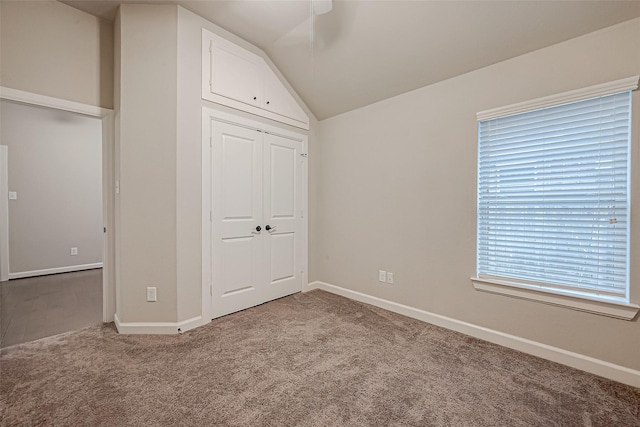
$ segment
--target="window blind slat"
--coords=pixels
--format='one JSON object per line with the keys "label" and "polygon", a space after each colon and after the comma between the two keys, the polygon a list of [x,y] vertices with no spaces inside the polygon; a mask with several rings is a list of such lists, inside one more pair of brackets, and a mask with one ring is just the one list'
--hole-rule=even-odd
{"label": "window blind slat", "polygon": [[[500,145],[506,141],[511,140],[526,140],[531,138],[538,139],[544,136],[568,134],[579,133],[581,129],[587,130],[592,129],[598,132],[605,132],[618,127],[624,127],[625,114],[626,110],[622,109],[606,117],[597,117],[595,121],[590,117],[586,116],[566,118],[561,118],[551,121],[542,120],[537,123],[524,126],[510,126],[502,127],[488,126],[480,129],[480,135],[483,137],[490,137],[494,139],[496,144]],[[595,116],[600,113],[594,113]]]}
{"label": "window blind slat", "polygon": [[549,287],[568,287],[596,295],[600,293],[628,297],[628,193],[631,95],[629,91],[478,122],[479,123],[478,170],[478,230],[477,263],[478,275],[503,277],[547,283]]}
{"label": "window blind slat", "polygon": [[[509,162],[505,164],[519,163],[528,160],[537,162],[542,161],[542,156],[547,157],[557,157],[556,161],[563,160],[563,162],[581,160],[584,155],[584,160],[593,160],[588,157],[597,157],[603,153],[603,150],[608,150],[604,154],[609,156],[609,158],[614,158],[619,157],[622,153],[617,153],[610,148],[604,148],[602,141],[595,143],[582,145],[578,144],[559,145],[540,150],[533,147],[529,150],[511,151],[507,152],[493,153],[489,159],[481,156],[480,160],[490,164],[493,163],[498,166],[502,163]],[[594,142],[592,138],[587,141]]]}
{"label": "window blind slat", "polygon": [[574,136],[581,135],[598,134],[604,137],[618,134],[624,131],[626,120],[623,114],[617,114],[604,119],[599,120],[595,123],[587,117],[582,118],[569,123],[560,121],[553,125],[546,123],[542,123],[536,127],[527,127],[496,129],[491,128],[481,130],[480,133],[483,138],[491,138],[498,148],[510,145],[515,145],[527,141],[556,140],[568,135]]}
{"label": "window blind slat", "polygon": [[[526,269],[530,276],[526,277],[533,280],[542,276],[548,280],[550,276],[557,279],[565,276],[566,268],[571,264],[552,264],[548,262],[541,264],[532,263],[522,258],[511,259],[510,264],[497,264],[494,268],[501,268],[507,270],[516,270]],[[572,267],[579,272],[579,280],[577,277],[572,281],[566,281],[565,284],[570,284],[574,286],[578,283],[588,283],[594,286],[599,285],[598,279],[605,277],[611,279],[617,279],[624,278],[625,270],[617,270],[617,275],[615,271],[606,269],[590,268],[584,264]],[[607,287],[607,289],[622,289],[622,287],[617,287],[612,285]]]}

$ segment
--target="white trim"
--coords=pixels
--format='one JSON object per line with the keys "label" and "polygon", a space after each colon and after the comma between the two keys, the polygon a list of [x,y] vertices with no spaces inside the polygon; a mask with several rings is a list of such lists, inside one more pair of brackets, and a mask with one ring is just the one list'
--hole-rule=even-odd
{"label": "white trim", "polygon": [[12,101],[26,104],[35,105],[87,115],[95,117],[103,117],[113,111],[112,110],[68,100],[50,97],[48,96],[0,86],[0,98]]}
{"label": "white trim", "polygon": [[308,184],[308,155],[309,151],[308,144],[308,138],[305,137],[302,142],[303,148],[303,153],[306,156],[302,156],[302,182],[303,192],[301,199],[303,215],[302,222],[302,230],[301,234],[302,240],[302,250],[301,259],[302,265],[301,267],[303,272],[302,275],[301,291],[305,291],[306,286],[309,282],[308,277],[308,268],[309,264],[308,259],[308,214],[309,210],[308,205],[308,195],[309,191]]}
{"label": "white trim", "polygon": [[0,229],[0,281],[5,281],[9,280],[9,238],[8,234],[9,230],[8,215],[8,146],[2,145],[0,148]]}
{"label": "white trim", "polygon": [[197,316],[180,322],[121,322],[116,314],[114,314],[114,322],[117,329],[120,334],[176,334],[190,330],[204,325],[210,321],[203,320],[201,316]]}
{"label": "white trim", "polygon": [[214,112],[202,107],[201,133],[202,143],[202,158],[201,207],[202,211],[201,222],[202,225],[201,230],[202,234],[201,238],[202,270],[202,294],[201,302],[202,306],[201,311],[202,315],[212,319],[212,277],[211,254],[211,147],[211,140],[209,136],[209,132],[204,132],[204,126]]}
{"label": "white trim", "polygon": [[103,263],[101,262],[99,263],[95,263],[62,267],[51,268],[38,270],[28,271],[13,273],[9,273],[9,279],[17,279],[21,278],[32,277],[55,274],[87,270],[101,268],[103,268]]}
{"label": "white trim", "polygon": [[576,292],[566,291],[551,289],[543,289],[531,285],[494,279],[472,277],[471,280],[475,289],[479,291],[519,298],[543,303],[606,316],[626,320],[633,320],[640,310],[640,306],[635,304],[627,303],[614,297],[609,297],[609,301],[604,299],[608,297],[597,298],[580,295]]}
{"label": "white trim", "polygon": [[496,108],[485,110],[477,113],[477,120],[480,121],[517,114],[523,112],[549,107],[560,104],[579,101],[581,100],[637,89],[640,76],[634,76],[618,80],[575,90],[522,102]]}
{"label": "white trim", "polygon": [[106,233],[103,233],[103,248],[102,252],[103,256],[103,322],[107,323],[114,321],[114,315],[116,311],[115,267],[115,219],[114,215],[115,209],[114,180],[114,160],[115,156],[114,151],[114,111],[108,111],[102,118],[102,199],[103,225],[106,229]]}
{"label": "white trim", "polygon": [[114,170],[114,110],[76,102],[6,87],[0,86],[0,98],[15,102],[72,112],[102,119],[102,139],[103,153],[102,157],[103,171],[103,221],[108,230],[103,241],[103,322],[113,321],[116,310],[115,270],[115,203],[113,197],[111,176]]}
{"label": "white trim", "polygon": [[[201,220],[202,228],[202,314],[210,319],[214,318],[213,313],[211,290],[212,283],[211,258],[211,223],[210,219],[211,199],[211,161],[209,133],[202,131],[202,205],[202,216]],[[306,135],[285,129],[214,109],[203,105],[202,110],[202,130],[212,119],[225,123],[267,133],[302,142],[304,152],[308,154],[308,139]],[[300,244],[303,249],[303,253],[301,258],[303,272],[301,287],[303,291],[308,281],[308,201],[308,161],[304,161],[302,166],[303,186],[302,204],[303,214],[303,231],[301,235],[303,240]]]}
{"label": "white trim", "polygon": [[306,290],[320,289],[358,301],[372,305],[403,315],[506,347],[520,351],[577,369],[581,370],[632,386],[640,388],[640,371],[629,368],[545,344],[480,326],[386,300],[323,282],[317,281],[309,284]]}
{"label": "white trim", "polygon": [[260,131],[298,141],[304,141],[308,139],[305,134],[293,131],[247,118],[206,106],[202,106],[203,118],[211,118],[218,121],[254,130]]}
{"label": "white trim", "polygon": [[211,93],[202,101],[206,101],[227,106],[228,107],[266,118],[305,130],[309,130],[309,124],[301,122],[297,120],[268,111],[261,108],[252,106],[241,102],[212,93]]}

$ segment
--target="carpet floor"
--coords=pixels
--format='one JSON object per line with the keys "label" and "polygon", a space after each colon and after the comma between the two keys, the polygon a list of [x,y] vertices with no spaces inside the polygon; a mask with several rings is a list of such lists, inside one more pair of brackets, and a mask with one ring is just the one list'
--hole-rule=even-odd
{"label": "carpet floor", "polygon": [[640,389],[627,386],[319,290],[288,297],[218,319],[180,336],[118,335],[112,325],[97,326],[2,349],[0,356],[0,423],[4,426],[39,425],[76,426],[414,426],[640,426]]}

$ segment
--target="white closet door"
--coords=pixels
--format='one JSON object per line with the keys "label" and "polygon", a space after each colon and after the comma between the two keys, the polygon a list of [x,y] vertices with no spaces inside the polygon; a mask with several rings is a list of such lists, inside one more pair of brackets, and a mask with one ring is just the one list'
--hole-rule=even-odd
{"label": "white closet door", "polygon": [[217,317],[263,303],[264,261],[263,187],[263,156],[262,135],[256,131],[215,121],[211,121],[211,166],[212,258],[212,316]]}
{"label": "white closet door", "polygon": [[211,246],[212,318],[222,316],[300,291],[302,287],[304,265],[303,216],[303,142],[259,131],[214,120],[208,122],[211,139]]}
{"label": "white closet door", "polygon": [[300,257],[302,253],[301,242],[302,220],[301,216],[302,196],[302,171],[301,142],[268,134],[264,134],[264,199],[265,247],[266,274],[265,301],[285,296],[300,291],[302,280],[302,269]]}

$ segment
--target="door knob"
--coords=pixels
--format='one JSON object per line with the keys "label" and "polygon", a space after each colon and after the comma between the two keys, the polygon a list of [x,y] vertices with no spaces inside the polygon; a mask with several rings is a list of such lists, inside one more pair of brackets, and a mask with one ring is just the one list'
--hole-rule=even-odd
{"label": "door knob", "polygon": [[262,228],[260,227],[262,226],[257,226],[255,230],[258,232],[260,232]]}
{"label": "door knob", "polygon": [[265,229],[268,231],[273,230],[275,230],[276,227],[275,226],[273,227],[269,226],[271,225],[266,225]]}

